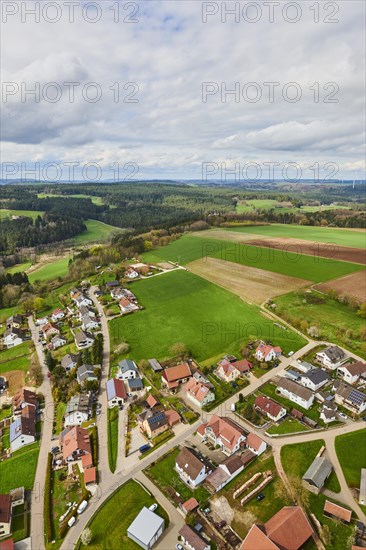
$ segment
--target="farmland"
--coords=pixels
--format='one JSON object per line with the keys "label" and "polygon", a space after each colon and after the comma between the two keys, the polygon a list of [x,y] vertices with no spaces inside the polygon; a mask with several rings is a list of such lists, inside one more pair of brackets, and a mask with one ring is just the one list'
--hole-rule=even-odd
{"label": "farmland", "polygon": [[30,217],[35,220],[38,216],[43,216],[44,212],[40,211],[32,210],[16,210],[4,209],[0,209],[0,222],[2,219],[9,218],[12,216],[17,216]]}
{"label": "farmland", "polygon": [[205,238],[201,239],[195,235],[185,235],[178,240],[165,247],[147,253],[143,255],[145,261],[152,262],[171,261],[186,265],[193,261],[201,258],[210,257],[273,272],[292,277],[310,280],[314,282],[322,282],[363,269],[361,265],[319,257],[315,257],[285,251],[253,246],[227,241]]}
{"label": "farmland", "polygon": [[272,225],[254,226],[230,228],[229,231],[255,235],[255,237],[260,236],[292,238],[324,243],[336,244],[340,246],[346,246],[358,248],[366,248],[366,234],[365,230],[358,230],[334,228],[322,227],[306,226],[279,224],[270,224]]}
{"label": "farmland", "polygon": [[276,313],[282,317],[292,325],[296,327],[317,326],[319,331],[319,337],[327,341],[334,342],[339,342],[347,348],[365,358],[366,352],[363,339],[364,321],[351,306],[344,304],[325,295],[315,292],[309,293],[293,292],[283,296],[279,296],[275,299],[276,307]]}
{"label": "farmland", "polygon": [[99,206],[104,204],[102,197],[84,194],[75,194],[69,195],[61,194],[63,195],[58,195],[47,193],[40,193],[36,195],[39,198],[57,198],[58,196],[64,198],[76,198],[74,199],[82,198],[89,199],[93,202],[92,203]]}
{"label": "farmland", "polygon": [[273,340],[286,351],[298,349],[306,343],[300,336],[290,331],[283,330],[261,315],[257,306],[247,304],[231,293],[195,275],[182,270],[178,270],[164,275],[135,283],[131,287],[145,309],[130,315],[110,321],[110,330],[113,348],[125,340],[130,346],[130,355],[135,359],[154,357],[161,359],[171,356],[171,347],[178,342],[184,343],[190,350],[195,358],[200,361],[227,352],[238,353],[242,343],[254,337]]}
{"label": "farmland", "polygon": [[[140,511],[144,506],[149,507],[155,500],[139,484],[134,481],[130,480],[119,488],[104,504],[93,517],[89,525],[93,535],[92,542],[86,547],[91,550],[109,550],[113,548],[120,548],[124,550],[137,550],[140,548],[135,542],[128,538],[126,533],[127,529]],[[165,519],[165,527],[167,527],[169,520],[165,510],[158,506],[156,513]],[[76,546],[77,549],[85,547],[81,544]]]}
{"label": "farmland", "polygon": [[335,292],[338,297],[352,300],[359,304],[365,301],[366,291],[366,271],[360,271],[319,285],[315,288],[322,292]]}
{"label": "farmland", "polygon": [[350,207],[345,206],[329,205],[325,205],[311,206],[305,205],[300,208],[294,206],[290,203],[286,202],[280,202],[276,200],[268,199],[253,199],[240,202],[237,206],[236,211],[239,213],[244,213],[251,212],[255,209],[260,210],[266,210],[275,209],[279,212],[283,213],[292,212],[315,212],[327,210],[341,209],[346,209]]}
{"label": "farmland", "polygon": [[74,237],[72,240],[76,245],[89,243],[96,242],[102,242],[106,241],[110,237],[113,232],[121,231],[120,229],[96,220],[86,220],[85,224],[88,230]]}
{"label": "farmland", "polygon": [[43,281],[50,280],[59,277],[63,277],[67,274],[68,270],[69,257],[65,257],[46,264],[31,272],[28,277],[30,282],[33,283],[38,280]]}

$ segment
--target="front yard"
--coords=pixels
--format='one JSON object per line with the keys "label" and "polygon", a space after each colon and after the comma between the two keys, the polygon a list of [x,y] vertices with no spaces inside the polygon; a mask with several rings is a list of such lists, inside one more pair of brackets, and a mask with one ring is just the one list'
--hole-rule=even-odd
{"label": "front yard", "polygon": [[291,418],[287,418],[278,425],[273,424],[266,432],[270,434],[286,435],[292,433],[308,431],[309,429],[296,419]]}
{"label": "front yard", "polygon": [[157,461],[153,463],[143,471],[155,484],[159,489],[163,491],[170,500],[172,500],[172,491],[179,493],[184,502],[193,496],[201,505],[209,498],[209,492],[204,487],[200,486],[196,489],[192,489],[185,484],[180,478],[175,469],[175,460],[180,451],[180,450],[177,446]]}

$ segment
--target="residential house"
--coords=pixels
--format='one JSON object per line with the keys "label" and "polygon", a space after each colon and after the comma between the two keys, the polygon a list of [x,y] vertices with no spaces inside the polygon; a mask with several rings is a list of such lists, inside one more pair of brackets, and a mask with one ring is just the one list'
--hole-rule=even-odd
{"label": "residential house", "polygon": [[113,288],[110,293],[111,297],[116,300],[121,300],[124,296],[125,298],[124,290],[122,287],[118,286],[114,288]]}
{"label": "residential house", "polygon": [[268,362],[272,361],[276,359],[281,355],[282,351],[282,349],[278,346],[276,346],[268,345],[263,342],[261,342],[256,349],[256,350],[255,354],[257,359],[262,362]]}
{"label": "residential house", "polygon": [[133,379],[139,376],[139,375],[136,363],[132,360],[128,359],[123,359],[125,360],[120,361],[118,367],[118,371],[116,377],[121,380],[125,380]]}
{"label": "residential house", "polygon": [[78,359],[79,356],[75,354],[66,354],[61,360],[61,366],[64,368],[66,372],[70,372],[72,369],[76,368]]}
{"label": "residential house", "polygon": [[36,437],[36,412],[34,407],[28,405],[23,408],[20,416],[16,416],[14,421],[10,424],[10,449],[12,453],[21,448],[34,442]]}
{"label": "residential house", "polygon": [[86,306],[81,306],[78,311],[79,319],[81,321],[82,321],[83,317],[87,315],[92,318],[95,318],[96,316],[94,311],[88,307]]}
{"label": "residential house", "polygon": [[127,536],[131,539],[138,545],[145,550],[149,550],[153,547],[164,532],[165,524],[164,519],[146,507],[143,507],[140,512],[127,530]]}
{"label": "residential house", "polygon": [[282,406],[270,398],[263,395],[256,397],[254,404],[254,408],[258,411],[264,416],[275,422],[277,422],[287,414],[287,410]]}
{"label": "residential house", "polygon": [[195,488],[201,484],[212,471],[213,469],[209,462],[199,457],[193,449],[184,446],[176,458],[175,468],[182,480],[191,487]]}
{"label": "residential house", "polygon": [[246,435],[242,428],[229,418],[225,418],[213,415],[209,421],[203,424],[197,429],[197,433],[201,436],[202,440],[209,439],[215,446],[219,445],[222,451],[229,456],[233,454],[245,445]]}
{"label": "residential house", "polygon": [[284,378],[280,378],[277,386],[276,391],[291,401],[297,404],[305,409],[309,409],[312,405],[314,401],[314,393],[310,390],[296,383],[291,380]]}
{"label": "residential house", "polygon": [[70,290],[70,296],[72,300],[75,300],[79,295],[80,297],[81,293],[79,289],[75,288],[71,289]]}
{"label": "residential house", "polygon": [[263,441],[260,437],[255,434],[251,432],[251,433],[248,434],[245,444],[247,448],[258,456],[262,454],[267,449],[267,445],[265,441]]}
{"label": "residential house", "polygon": [[160,402],[150,393],[147,397],[145,403],[144,401],[144,406],[149,409],[153,409],[156,407],[160,406]]}
{"label": "residential house", "polygon": [[223,359],[223,360],[219,362],[218,367],[216,371],[217,376],[226,382],[230,382],[236,380],[240,375],[240,373],[231,362],[226,359]]}
{"label": "residential house", "polygon": [[128,298],[127,297],[123,297],[119,302],[119,306],[121,310],[122,313],[127,313],[138,310],[139,306]]}
{"label": "residential house", "polygon": [[292,365],[296,367],[296,369],[305,374],[312,370],[318,368],[307,362],[299,360],[298,360]]}
{"label": "residential house", "polygon": [[65,312],[61,309],[58,308],[54,310],[51,317],[52,317],[52,321],[56,322],[61,320],[64,319],[65,315]]}
{"label": "residential house", "polygon": [[115,378],[109,379],[106,384],[107,398],[109,408],[113,408],[114,406],[121,405],[126,402],[127,396],[124,381]]}
{"label": "residential house", "polygon": [[47,347],[48,347],[49,350],[55,350],[63,346],[67,343],[66,339],[58,335],[55,335],[51,340]]}
{"label": "residential house", "polygon": [[213,391],[207,386],[197,381],[192,377],[187,383],[185,387],[186,394],[188,399],[194,403],[197,407],[203,407],[215,400],[215,395]]}
{"label": "residential house", "polygon": [[93,335],[90,333],[81,330],[74,335],[76,347],[80,350],[89,348],[93,345],[94,339]]}
{"label": "residential house", "polygon": [[145,388],[144,387],[142,380],[138,377],[134,378],[132,378],[127,380],[128,388],[129,392],[136,392],[141,391]]}
{"label": "residential house", "polygon": [[109,289],[114,288],[115,288],[119,287],[120,283],[116,280],[112,280],[114,281],[110,281],[106,282],[105,286]]}
{"label": "residential house", "polygon": [[182,363],[182,364],[172,367],[163,370],[162,375],[162,383],[163,387],[168,387],[168,389],[173,389],[177,388],[181,384],[187,382],[192,375],[190,367],[187,363]]}
{"label": "residential house", "polygon": [[88,381],[98,381],[98,370],[100,367],[96,365],[90,365],[82,364],[77,370],[77,374],[76,372],[78,384],[82,385]]}
{"label": "residential house", "polygon": [[366,394],[352,387],[341,381],[336,385],[335,398],[336,403],[343,406],[348,409],[353,413],[360,414],[366,410]]}
{"label": "residential house", "polygon": [[181,537],[182,541],[186,547],[190,550],[210,550],[211,548],[210,544],[204,539],[192,528],[186,524],[180,529],[179,534]]}
{"label": "residential house", "polygon": [[336,404],[331,402],[324,402],[320,414],[320,419],[326,424],[328,424],[337,420],[337,410],[338,408]]}
{"label": "residential house", "polygon": [[125,276],[130,279],[135,279],[139,277],[139,273],[132,268],[130,268],[125,272]]}
{"label": "residential house", "polygon": [[83,306],[91,306],[93,305],[93,301],[88,297],[83,294],[81,294],[77,296],[74,300],[78,308],[79,308]]}
{"label": "residential house", "polygon": [[172,409],[169,409],[165,411],[165,415],[167,419],[169,427],[171,427],[181,422],[181,418],[178,412]]}
{"label": "residential house", "polygon": [[160,411],[154,412],[150,410],[145,412],[146,414],[142,424],[142,428],[149,438],[153,438],[169,429],[168,419],[167,418],[164,411]]}
{"label": "residential house", "polygon": [[330,346],[316,354],[316,359],[320,362],[327,368],[331,370],[334,370],[341,366],[346,359],[346,354],[342,349],[337,346]]}
{"label": "residential house", "polygon": [[6,322],[6,326],[8,329],[11,328],[20,329],[22,325],[23,321],[23,316],[19,314],[15,314],[7,319]]}
{"label": "residential house", "polygon": [[48,324],[43,325],[41,329],[44,338],[47,339],[48,339],[55,335],[60,335],[60,330],[51,323],[46,323]]}
{"label": "residential house", "polygon": [[21,414],[23,409],[28,406],[33,408],[36,412],[37,406],[37,397],[36,393],[30,390],[23,388],[20,392],[13,397],[13,412],[14,416]]}
{"label": "residential house", "polygon": [[338,374],[342,376],[344,381],[350,384],[354,384],[358,381],[360,377],[366,373],[366,363],[359,361],[354,363],[348,363],[342,366],[337,369]]}
{"label": "residential house", "polygon": [[304,547],[307,542],[314,533],[309,521],[302,508],[298,506],[285,506],[261,527],[254,523],[239,549],[240,550],[299,550]]}
{"label": "residential house", "polygon": [[[11,496],[8,494],[0,494],[0,539],[7,536],[11,534],[12,511],[12,505]],[[0,546],[2,547],[3,542]]]}
{"label": "residential house", "polygon": [[326,384],[330,379],[329,375],[322,369],[314,369],[305,374],[302,374],[298,381],[299,384],[313,391],[317,391]]}
{"label": "residential house", "polygon": [[302,479],[304,485],[307,489],[316,494],[319,494],[323,487],[327,479],[330,475],[333,469],[332,465],[325,457],[317,456],[303,476]]}
{"label": "residential house", "polygon": [[92,457],[91,447],[88,430],[77,426],[73,427],[69,427],[62,431],[60,435],[60,446],[62,450],[63,458],[64,462],[67,463],[72,461],[79,460],[84,456]]}
{"label": "residential house", "polygon": [[48,323],[48,318],[46,317],[42,317],[44,318],[40,318],[35,321],[36,326],[41,326],[47,323]]}
{"label": "residential house", "polygon": [[81,426],[83,422],[88,421],[91,414],[92,408],[92,402],[90,394],[79,394],[72,397],[67,404],[66,407],[64,422],[65,427],[74,426]]}
{"label": "residential house", "polygon": [[249,373],[253,366],[250,362],[245,359],[243,359],[233,362],[233,364],[235,367],[240,373],[241,374],[245,374]]}
{"label": "residential house", "polygon": [[95,317],[90,317],[89,314],[88,314],[83,316],[81,320],[82,322],[82,329],[87,331],[99,329],[100,326],[98,321],[97,321]]}
{"label": "residential house", "polygon": [[14,328],[10,328],[5,331],[3,338],[4,345],[5,345],[7,349],[14,347],[23,343],[24,341],[24,336],[22,331],[18,329]]}
{"label": "residential house", "polygon": [[352,511],[330,501],[326,500],[324,506],[324,515],[333,519],[339,520],[343,523],[347,524],[351,523]]}
{"label": "residential house", "polygon": [[240,456],[234,455],[226,458],[218,467],[215,471],[208,475],[204,483],[205,487],[212,493],[218,492],[241,472],[244,468],[244,464]]}

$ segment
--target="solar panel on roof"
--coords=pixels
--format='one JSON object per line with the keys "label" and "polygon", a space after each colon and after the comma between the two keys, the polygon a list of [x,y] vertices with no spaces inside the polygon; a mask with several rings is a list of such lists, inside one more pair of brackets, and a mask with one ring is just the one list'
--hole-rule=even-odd
{"label": "solar panel on roof", "polygon": [[349,395],[348,399],[359,405],[359,404],[363,403],[365,399],[365,395],[362,393],[356,390],[352,390],[350,394]]}

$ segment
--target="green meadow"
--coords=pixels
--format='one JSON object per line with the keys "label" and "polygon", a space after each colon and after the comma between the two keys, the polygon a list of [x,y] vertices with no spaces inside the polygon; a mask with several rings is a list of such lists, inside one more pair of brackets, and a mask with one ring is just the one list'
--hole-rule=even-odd
{"label": "green meadow", "polygon": [[66,257],[47,264],[39,268],[28,275],[29,281],[33,283],[38,280],[43,281],[50,280],[59,277],[64,277],[68,272],[68,263],[70,258]]}
{"label": "green meadow", "polygon": [[144,261],[151,262],[171,261],[186,265],[193,261],[207,256],[281,274],[309,280],[315,282],[322,282],[364,269],[361,265],[352,263],[317,257],[263,247],[258,247],[222,240],[196,237],[191,235],[185,235],[167,246],[154,250],[143,255]]}
{"label": "green meadow", "polygon": [[133,283],[131,288],[138,298],[139,302],[145,309],[110,321],[110,331],[112,342],[112,349],[122,342],[128,342],[130,349],[129,355],[137,360],[144,358],[155,357],[161,359],[172,356],[171,347],[177,343],[185,343],[197,360],[204,360],[229,352],[238,354],[241,345],[254,337],[269,340],[278,345],[286,352],[297,350],[306,343],[304,339],[290,330],[283,330],[261,315],[258,306],[247,304],[230,292],[186,271],[180,270],[149,279]]}
{"label": "green meadow", "polygon": [[112,233],[115,232],[121,231],[120,229],[96,220],[86,220],[85,223],[87,230],[80,234],[73,237],[72,241],[76,244],[82,244],[94,242],[100,242],[108,240]]}
{"label": "green meadow", "polygon": [[0,221],[5,218],[9,218],[13,215],[18,216],[30,217],[34,219],[36,219],[39,214],[41,216],[45,213],[42,211],[20,210],[2,209],[1,209],[0,210]]}

